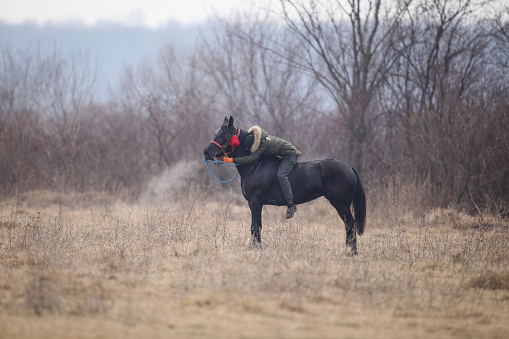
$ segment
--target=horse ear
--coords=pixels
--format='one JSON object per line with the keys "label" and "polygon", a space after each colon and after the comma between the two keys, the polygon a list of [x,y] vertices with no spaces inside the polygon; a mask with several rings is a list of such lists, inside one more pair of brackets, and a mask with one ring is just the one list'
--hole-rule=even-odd
{"label": "horse ear", "polygon": [[228,124],[228,122],[229,122],[227,117],[225,117],[223,123],[224,124]]}
{"label": "horse ear", "polygon": [[230,116],[228,124],[228,127],[231,128],[233,127],[234,120],[232,116]]}

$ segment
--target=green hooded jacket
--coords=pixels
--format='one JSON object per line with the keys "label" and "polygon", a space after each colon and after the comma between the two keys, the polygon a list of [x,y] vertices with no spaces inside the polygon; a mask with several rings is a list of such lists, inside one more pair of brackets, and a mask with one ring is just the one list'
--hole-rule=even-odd
{"label": "green hooded jacket", "polygon": [[238,164],[245,164],[253,162],[258,159],[262,155],[283,157],[294,156],[299,156],[303,153],[290,143],[280,138],[268,135],[267,131],[263,131],[259,126],[252,126],[247,133],[254,134],[255,138],[254,142],[251,148],[251,154],[247,156],[241,157],[233,158],[233,163]]}

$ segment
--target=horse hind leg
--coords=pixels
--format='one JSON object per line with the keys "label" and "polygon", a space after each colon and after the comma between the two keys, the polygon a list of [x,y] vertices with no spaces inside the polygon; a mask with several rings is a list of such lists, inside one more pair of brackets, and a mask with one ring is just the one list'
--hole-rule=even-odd
{"label": "horse hind leg", "polygon": [[343,221],[345,225],[346,233],[346,244],[347,254],[352,255],[357,255],[357,241],[355,225],[355,219],[354,219],[349,206],[344,206],[339,204],[335,204],[329,200],[336,210]]}
{"label": "horse hind leg", "polygon": [[346,236],[346,242],[347,250],[349,250],[349,254],[353,255],[357,255],[357,241],[356,236],[355,221],[353,217],[352,217],[350,212],[350,217],[345,217],[346,221],[345,220]]}

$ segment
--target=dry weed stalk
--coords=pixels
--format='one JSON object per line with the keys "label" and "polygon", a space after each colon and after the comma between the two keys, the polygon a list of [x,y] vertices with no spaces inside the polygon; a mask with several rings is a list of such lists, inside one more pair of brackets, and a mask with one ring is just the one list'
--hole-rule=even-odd
{"label": "dry weed stalk", "polygon": [[147,204],[131,205],[114,201],[94,205],[88,199],[69,197],[75,202],[64,201],[36,207],[36,191],[30,199],[17,199],[2,202],[0,241],[0,266],[4,273],[0,278],[0,305],[2,314],[24,317],[34,314],[44,318],[56,313],[62,317],[104,315],[124,325],[160,322],[167,316],[178,317],[198,309],[206,317],[222,311],[230,317],[253,313],[265,319],[279,319],[282,315],[296,321],[312,321],[337,328],[342,314],[348,313],[350,321],[361,321],[361,314],[382,315],[396,321],[415,320],[431,326],[435,317],[448,317],[456,321],[452,326],[463,327],[474,319],[490,323],[482,328],[468,327],[471,334],[491,333],[495,327],[509,333],[502,320],[509,315],[509,288],[506,282],[509,272],[509,236],[504,221],[495,216],[483,215],[483,223],[493,225],[488,228],[477,227],[480,220],[453,210],[433,210],[420,218],[407,215],[388,219],[385,213],[371,215],[366,233],[359,245],[359,257],[351,258],[344,254],[344,227],[335,213],[323,200],[303,205],[297,218],[285,222],[280,209],[272,207],[265,208],[264,249],[249,250],[248,207],[236,205],[233,198],[212,202],[201,202],[196,192],[191,192],[177,204]]}

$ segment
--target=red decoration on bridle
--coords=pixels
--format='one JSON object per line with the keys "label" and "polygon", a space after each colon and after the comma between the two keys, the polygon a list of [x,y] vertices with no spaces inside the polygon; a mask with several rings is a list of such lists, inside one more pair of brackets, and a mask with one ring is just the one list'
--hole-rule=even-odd
{"label": "red decoration on bridle", "polygon": [[234,134],[230,140],[230,146],[232,146],[234,148],[240,146],[240,142],[237,136],[235,135]]}

